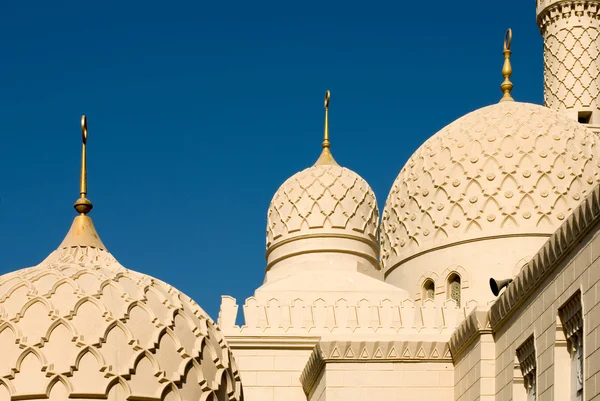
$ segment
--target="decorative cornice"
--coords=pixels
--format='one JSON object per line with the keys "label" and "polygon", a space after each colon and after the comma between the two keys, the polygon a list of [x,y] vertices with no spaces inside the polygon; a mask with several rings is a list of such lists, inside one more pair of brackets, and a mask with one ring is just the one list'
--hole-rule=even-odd
{"label": "decorative cornice", "polygon": [[573,16],[579,18],[583,17],[587,14],[589,18],[596,19],[600,10],[600,2],[597,0],[539,0],[537,8],[537,24],[543,34],[548,25],[562,19],[567,19]]}
{"label": "decorative cornice", "polygon": [[293,336],[303,338],[307,337],[331,335],[408,335],[423,336],[428,335],[450,337],[458,323],[463,320],[474,306],[472,302],[467,302],[464,307],[458,308],[453,300],[447,300],[442,307],[437,306],[431,301],[416,304],[413,300],[372,299],[348,300],[344,298],[325,300],[321,298],[316,300],[297,298],[291,300],[272,298],[267,302],[249,296],[243,307],[244,322],[242,326],[236,325],[239,308],[234,298],[223,296],[219,315],[219,326],[228,339],[239,338],[255,338],[266,337],[270,339],[288,336]]}
{"label": "decorative cornice", "polygon": [[572,342],[572,337],[577,336],[582,329],[583,331],[583,318],[581,298],[581,292],[577,291],[563,306],[559,308],[559,314],[563,327],[566,338],[568,341]]}
{"label": "decorative cornice", "polygon": [[228,345],[233,349],[287,349],[300,349],[309,350],[314,348],[321,338],[321,336],[280,336],[266,335],[262,336],[258,335],[256,336],[227,336]]}
{"label": "decorative cornice", "polygon": [[449,345],[454,360],[456,361],[462,354],[477,338],[483,334],[491,334],[492,331],[489,319],[489,309],[477,306],[457,328],[451,337]]}
{"label": "decorative cornice", "polygon": [[315,347],[300,377],[305,394],[309,395],[327,363],[370,363],[393,362],[452,362],[452,356],[447,342],[405,341],[321,341]]}
{"label": "decorative cornice", "polygon": [[322,233],[300,234],[280,241],[270,247],[265,253],[266,260],[273,251],[282,246],[296,241],[310,239],[324,239],[322,238],[345,239],[352,240],[362,242],[368,245],[376,252],[378,252],[378,248],[377,241],[363,236],[357,235],[353,235],[341,233],[328,233],[324,232]]}
{"label": "decorative cornice", "polygon": [[534,337],[530,336],[516,351],[517,356],[521,369],[523,376],[527,376],[536,370],[536,359],[535,344]]}
{"label": "decorative cornice", "polygon": [[565,257],[569,254],[600,220],[600,186],[596,186],[584,200],[550,238],[532,259],[522,268],[520,272],[492,306],[490,312],[490,319],[493,330],[497,331],[518,308],[539,288],[539,284],[553,271],[558,267]]}
{"label": "decorative cornice", "polygon": [[292,253],[288,253],[281,257],[273,260],[268,263],[264,271],[267,272],[276,264],[282,261],[292,257],[308,254],[317,253],[335,253],[348,254],[361,257],[366,259],[370,261],[374,266],[380,266],[379,261],[374,257],[365,253],[351,250],[347,249],[327,248],[323,248],[319,249],[310,249]]}

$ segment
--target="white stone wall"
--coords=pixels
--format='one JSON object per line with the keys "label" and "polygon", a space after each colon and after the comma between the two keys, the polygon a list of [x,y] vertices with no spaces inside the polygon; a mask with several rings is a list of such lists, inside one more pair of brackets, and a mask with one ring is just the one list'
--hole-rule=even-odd
{"label": "white stone wall", "polygon": [[600,24],[598,18],[598,12],[600,8],[600,2],[593,0],[584,1],[544,0],[537,0],[537,22],[544,40],[544,102],[549,108],[566,113],[576,120],[583,114],[591,114],[589,122],[596,125],[600,123],[600,108],[599,104],[600,90],[600,66],[598,62],[598,57],[600,53]]}
{"label": "white stone wall", "polygon": [[234,353],[241,372],[241,377],[244,388],[244,396],[246,401],[306,401],[306,397],[303,391],[299,378],[311,353],[311,349],[234,349]]}
{"label": "white stone wall", "polygon": [[556,365],[554,360],[565,360],[564,355],[557,356],[555,352],[566,352],[565,347],[558,343],[559,349],[555,351],[558,309],[580,289],[583,307],[584,323],[584,400],[600,399],[600,376],[599,330],[600,320],[599,292],[600,268],[600,233],[597,227],[583,240],[551,274],[526,301],[501,327],[495,327],[496,353],[495,383],[497,400],[507,401],[516,399],[513,389],[519,389],[513,384],[515,351],[529,336],[534,335],[536,355],[537,400],[557,400],[557,393],[563,390],[555,388],[559,380],[569,380],[570,366],[564,363]]}
{"label": "white stone wall", "polygon": [[492,401],[495,397],[495,345],[491,334],[483,334],[455,361],[454,390],[454,399],[458,401],[466,401],[481,400]]}
{"label": "white stone wall", "polygon": [[438,363],[430,362],[418,363],[396,362],[357,362],[351,363],[343,362],[341,363],[327,363],[319,380],[310,396],[308,401],[391,401],[395,400],[410,401],[421,401],[425,398],[438,401],[448,401],[453,400],[454,379],[453,367],[451,363]]}

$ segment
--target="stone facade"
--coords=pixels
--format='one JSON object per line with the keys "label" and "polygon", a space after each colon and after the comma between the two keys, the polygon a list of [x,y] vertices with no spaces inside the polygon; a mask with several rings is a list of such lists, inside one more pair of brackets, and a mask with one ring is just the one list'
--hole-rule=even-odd
{"label": "stone facade", "polygon": [[[537,0],[537,21],[544,39],[544,87],[546,107],[514,102],[510,95],[510,50],[505,47],[505,101],[467,114],[428,139],[408,161],[391,187],[380,224],[375,192],[357,173],[336,164],[328,135],[329,91],[325,97],[326,120],[323,150],[316,164],[290,177],[277,191],[268,209],[266,236],[265,282],[240,307],[234,298],[223,295],[217,325],[192,300],[164,282],[124,268],[107,252],[87,214],[92,209],[82,172],[82,190],[75,209],[80,213],[61,246],[39,265],[0,276],[0,401],[87,399],[170,401],[419,401],[426,398],[441,401],[600,400],[600,142],[593,130],[600,133],[600,0]],[[490,291],[489,278],[506,279],[504,289]],[[82,119],[84,158],[88,124]]]}
{"label": "stone facade", "polygon": [[600,69],[597,61],[600,54],[600,25],[599,18],[600,4],[593,0],[537,0],[537,21],[544,40],[544,99],[546,107],[563,112],[577,121],[597,127],[600,123]]}

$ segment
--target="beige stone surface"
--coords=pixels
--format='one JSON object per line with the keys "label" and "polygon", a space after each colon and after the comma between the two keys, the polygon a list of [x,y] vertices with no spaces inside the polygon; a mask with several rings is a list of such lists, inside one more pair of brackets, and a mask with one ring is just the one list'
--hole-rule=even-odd
{"label": "beige stone surface", "polygon": [[[413,154],[395,181],[384,208],[381,230],[381,260],[387,280],[413,294],[420,278],[432,272],[440,276],[448,267],[459,266],[470,274],[471,286],[464,291],[466,299],[485,303],[492,299],[483,280],[475,280],[474,275],[511,277],[520,261],[531,257],[599,181],[600,162],[598,137],[578,123],[545,107],[517,102],[502,102],[470,113],[447,126],[429,139]],[[474,248],[478,254],[493,254],[481,265],[472,255]],[[500,249],[511,249],[505,257],[497,258],[492,255]],[[519,238],[509,244],[501,243],[505,238]]]}
{"label": "beige stone surface", "polygon": [[[453,384],[454,369],[446,344],[442,343],[387,341],[325,341],[319,343],[301,377],[303,388],[309,401],[326,400],[349,400],[366,401],[389,400],[421,400],[425,393],[441,401],[453,401],[454,382]],[[406,352],[412,349],[412,355]]]}
{"label": "beige stone surface", "polygon": [[600,2],[593,0],[589,1],[537,0],[537,22],[544,40],[544,102],[547,107],[563,112],[575,120],[582,118],[587,122],[596,126],[600,124],[600,67],[598,60],[600,53],[600,23],[598,17]]}
{"label": "beige stone surface", "polygon": [[378,244],[379,214],[375,194],[365,180],[353,171],[334,164],[315,165],[299,172],[285,181],[275,194],[269,207],[267,218],[267,281],[272,281],[291,275],[308,263],[337,260],[346,266],[378,278],[382,278],[378,261]]}
{"label": "beige stone surface", "polygon": [[[215,324],[195,302],[171,286],[159,280],[125,268],[105,249],[72,244],[89,237],[88,233],[81,236],[74,227],[62,246],[37,266],[0,276],[0,400],[19,399],[47,399],[61,401],[68,399],[98,399],[121,400],[133,398],[172,401],[182,401],[206,399],[221,400],[241,400],[241,385],[236,363],[220,331]],[[79,227],[81,219],[90,219],[79,215],[73,225]]]}

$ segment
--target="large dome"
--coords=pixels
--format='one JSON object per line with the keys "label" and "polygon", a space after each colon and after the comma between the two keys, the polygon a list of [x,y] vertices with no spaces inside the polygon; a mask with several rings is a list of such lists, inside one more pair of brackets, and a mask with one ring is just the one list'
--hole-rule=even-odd
{"label": "large dome", "polygon": [[243,401],[241,383],[236,363],[218,327],[195,302],[171,286],[155,278],[124,268],[106,249],[87,214],[92,210],[92,204],[87,198],[87,120],[82,116],[82,163],[80,187],[80,197],[75,204],[78,214],[61,246],[38,265],[0,276],[0,401],[8,401],[17,399],[63,401],[67,399],[104,399],[122,401],[126,399],[172,401]]}
{"label": "large dome", "polygon": [[64,400],[68,398],[123,400],[129,397],[167,401],[208,400],[241,400],[241,386],[237,367],[220,331],[203,310],[190,298],[162,281],[124,268],[104,249],[100,241],[84,241],[92,246],[78,246],[77,235],[95,233],[88,216],[78,216],[71,232],[61,247],[39,265],[0,276],[0,400],[21,399],[39,399]]}
{"label": "large dome", "polygon": [[399,265],[420,255],[455,244],[511,236],[550,236],[599,180],[600,162],[597,136],[576,122],[543,106],[507,101],[477,110],[453,122],[425,142],[412,156],[401,171],[394,183],[385,205],[381,230],[381,261],[386,274]]}

